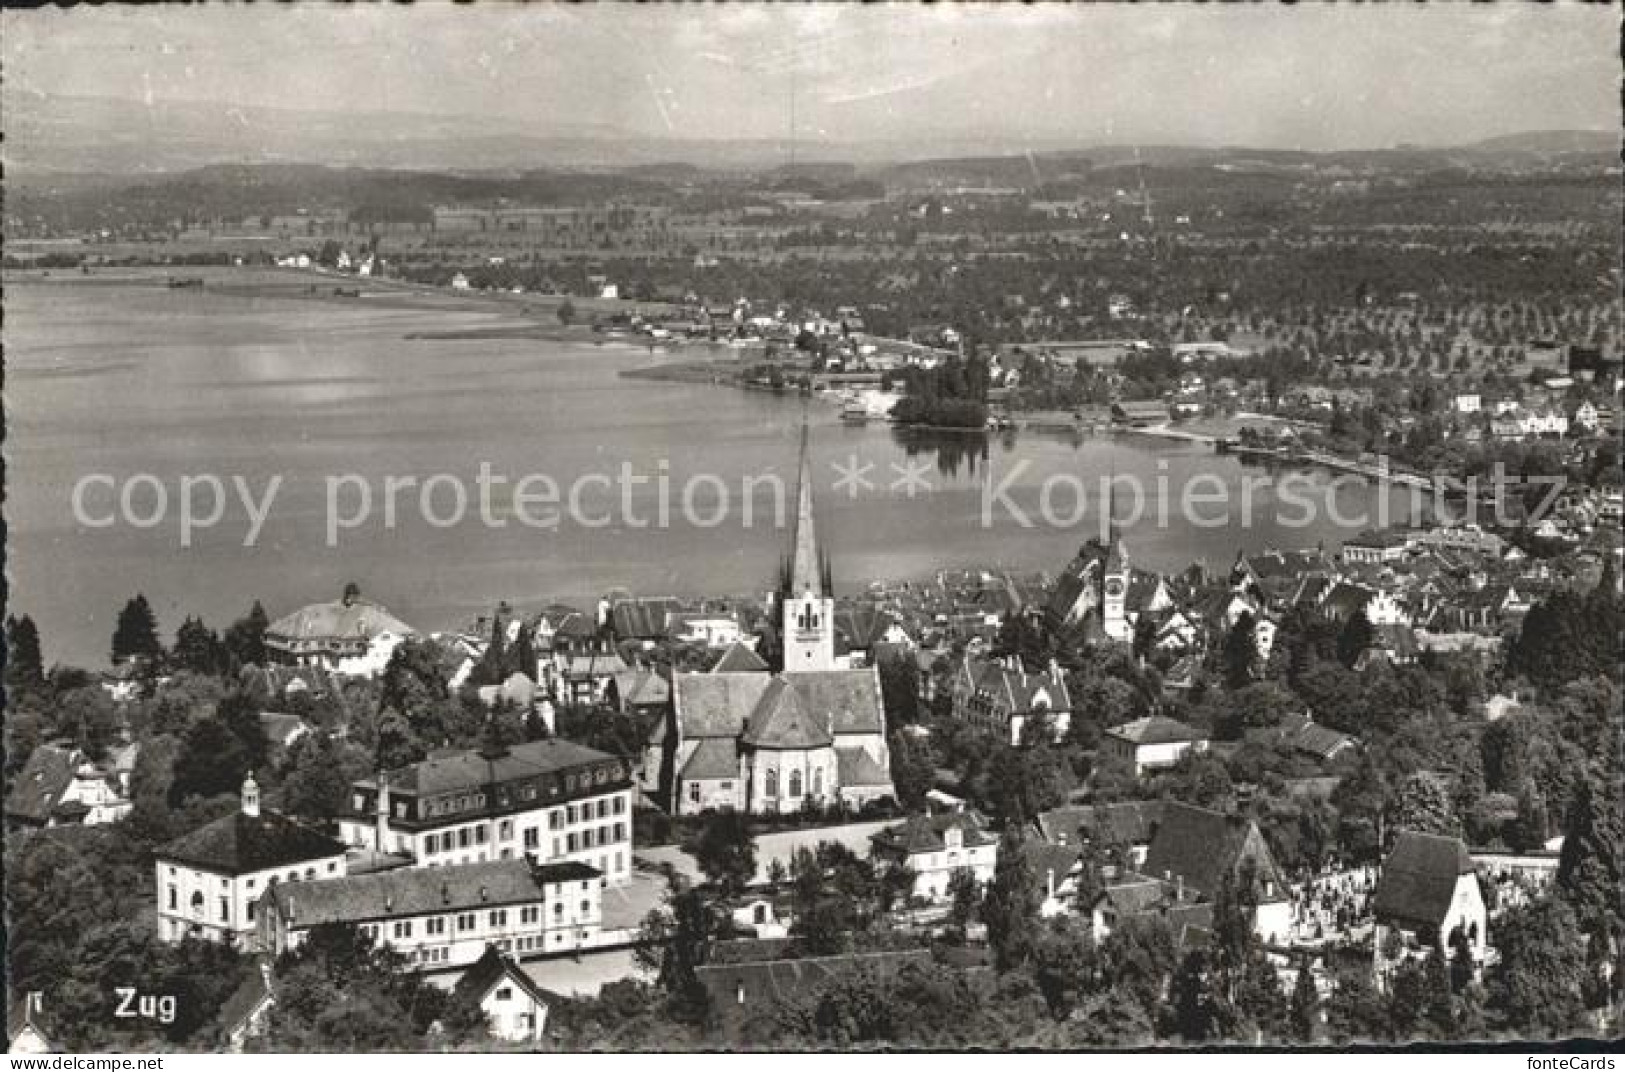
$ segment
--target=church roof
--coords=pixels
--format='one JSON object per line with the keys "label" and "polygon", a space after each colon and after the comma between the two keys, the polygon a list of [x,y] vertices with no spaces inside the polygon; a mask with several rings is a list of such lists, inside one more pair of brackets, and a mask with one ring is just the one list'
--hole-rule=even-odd
{"label": "church roof", "polygon": [[683,780],[712,780],[733,778],[739,775],[737,749],[734,741],[726,738],[713,737],[700,740],[697,746],[684,765],[679,776]]}
{"label": "church roof", "polygon": [[736,641],[726,649],[710,669],[710,673],[743,672],[764,672],[769,670],[769,664],[747,645],[740,641]]}
{"label": "church roof", "polygon": [[757,704],[745,731],[743,742],[754,747],[776,749],[807,749],[825,747],[831,743],[831,737],[826,725],[806,710],[795,687],[780,676],[775,677]]}
{"label": "church roof", "polygon": [[1260,900],[1280,898],[1287,887],[1254,821],[1174,801],[1166,801],[1140,871],[1153,878],[1182,879],[1186,888],[1207,899],[1215,897],[1225,876],[1237,873],[1244,859],[1251,858],[1256,866],[1255,880],[1266,889],[1273,885],[1273,898],[1261,892]]}
{"label": "church roof", "polygon": [[862,747],[836,748],[839,783],[844,788],[871,786],[888,786],[892,785],[890,773],[883,768]]}
{"label": "church roof", "polygon": [[1449,910],[1459,876],[1474,872],[1473,864],[1465,844],[1458,838],[1402,830],[1397,837],[1393,849],[1383,864],[1374,897],[1374,910],[1377,918],[1412,923],[1441,925]]}
{"label": "church roof", "polygon": [[789,592],[797,596],[805,594],[824,595],[822,580],[822,563],[820,557],[815,524],[807,429],[804,422],[802,430],[797,496],[797,507],[789,581]]}
{"label": "church roof", "polygon": [[878,676],[873,668],[861,670],[801,671],[774,675],[763,672],[714,672],[677,675],[673,681],[674,705],[682,738],[742,737],[776,680],[791,686],[802,709],[827,723],[833,734],[881,733],[884,725]]}

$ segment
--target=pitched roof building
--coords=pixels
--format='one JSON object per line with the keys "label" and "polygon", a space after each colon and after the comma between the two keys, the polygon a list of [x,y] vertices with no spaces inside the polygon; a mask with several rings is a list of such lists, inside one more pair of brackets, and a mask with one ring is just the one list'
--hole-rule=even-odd
{"label": "pitched roof building", "polygon": [[780,672],[750,665],[759,659],[736,646],[708,673],[679,673],[673,678],[671,716],[653,731],[646,747],[644,787],[651,797],[674,812],[688,814],[725,806],[759,813],[801,810],[804,806],[857,805],[893,795],[879,678],[875,669],[851,669],[836,657],[834,603],[827,560],[818,544],[806,431],[803,427],[795,528],[778,595],[782,657]]}
{"label": "pitched roof building", "polygon": [[1459,838],[1401,830],[1382,867],[1372,903],[1377,928],[1373,944],[1374,966],[1379,980],[1385,980],[1395,966],[1411,956],[1422,955],[1435,948],[1449,955],[1458,931],[1475,961],[1481,962],[1487,948],[1487,914],[1475,867],[1464,842]]}

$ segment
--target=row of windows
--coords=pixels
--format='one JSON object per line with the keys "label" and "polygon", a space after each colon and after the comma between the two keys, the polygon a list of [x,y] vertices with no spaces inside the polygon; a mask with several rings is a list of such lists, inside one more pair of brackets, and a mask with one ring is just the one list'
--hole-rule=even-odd
{"label": "row of windows", "polygon": [[[448,930],[448,920],[452,921],[456,934],[463,934],[477,930],[480,925],[480,912],[465,912],[449,916],[433,916],[423,920],[423,934],[428,937],[444,936]],[[416,921],[411,919],[395,921],[389,925],[389,935],[392,940],[407,940],[415,937]],[[543,921],[542,905],[520,906],[518,920],[521,925],[537,925]],[[485,913],[485,923],[491,929],[506,927],[510,918],[508,908],[491,909]],[[564,922],[565,904],[555,901],[552,907],[552,914],[555,924]],[[359,929],[370,938],[376,939],[379,934],[379,924],[366,924]],[[592,901],[585,899],[580,902],[580,916],[585,917],[592,913]]]}
{"label": "row of windows", "polygon": [[[791,798],[801,797],[803,793],[803,785],[802,772],[798,769],[790,771],[786,780],[787,791],[786,795]],[[777,770],[770,769],[764,773],[764,796],[776,799],[779,795],[780,782]],[[822,796],[824,791],[823,769],[814,767],[811,777],[811,790],[813,796]]]}
{"label": "row of windows", "polygon": [[577,833],[571,833],[566,836],[566,852],[573,853],[618,843],[625,839],[625,826],[621,822],[596,828],[590,828]]}
{"label": "row of windows", "polygon": [[[558,780],[537,780],[500,786],[495,790],[499,805],[507,805],[517,800],[534,801],[542,795],[555,796],[559,791]],[[483,791],[428,800],[423,803],[423,815],[428,816],[454,814],[485,807],[488,799]],[[619,765],[607,765],[593,770],[566,774],[562,780],[563,791],[567,794],[611,783],[625,776]],[[358,810],[363,806],[359,794],[356,805]]]}

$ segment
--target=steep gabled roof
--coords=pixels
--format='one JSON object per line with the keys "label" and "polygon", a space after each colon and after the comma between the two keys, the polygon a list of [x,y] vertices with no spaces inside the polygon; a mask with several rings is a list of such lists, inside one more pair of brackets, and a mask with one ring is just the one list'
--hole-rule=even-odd
{"label": "steep gabled roof", "polygon": [[549,1004],[543,992],[512,959],[502,953],[493,945],[488,944],[483,955],[464,972],[453,989],[454,995],[477,1006],[504,980],[522,991],[533,1001],[542,1006]]}
{"label": "steep gabled roof", "polygon": [[825,747],[833,742],[828,727],[803,705],[797,690],[781,676],[773,679],[765,693],[759,700],[743,735],[742,742],[756,748],[801,750]]}
{"label": "steep gabled roof", "polygon": [[732,739],[720,737],[708,737],[700,740],[679,773],[679,780],[708,780],[731,779],[739,776],[738,754],[735,743]]}
{"label": "steep gabled roof", "polygon": [[879,765],[862,747],[836,748],[837,765],[840,787],[845,788],[891,786],[892,782],[889,771]]}
{"label": "steep gabled roof", "polygon": [[997,839],[986,830],[980,816],[973,812],[948,812],[934,815],[916,814],[900,823],[871,835],[871,841],[879,848],[909,855],[946,851],[946,833],[951,829],[959,829],[964,847],[972,848],[994,843]]}
{"label": "steep gabled roof", "polygon": [[1373,902],[1377,918],[1412,924],[1441,925],[1448,913],[1459,876],[1473,873],[1474,867],[1465,844],[1458,838],[1402,830],[1382,867]]}
{"label": "steep gabled roof", "polygon": [[86,757],[78,749],[54,744],[41,744],[31,753],[23,769],[11,780],[5,806],[7,816],[33,822],[46,822],[72,781],[76,770]]}
{"label": "steep gabled roof", "polygon": [[767,662],[751,648],[741,641],[735,641],[722,654],[710,668],[709,673],[726,673],[767,672],[770,668]]}
{"label": "steep gabled roof", "polygon": [[1274,898],[1284,897],[1287,887],[1254,821],[1174,801],[1167,801],[1141,870],[1150,877],[1174,881],[1182,879],[1187,890],[1209,900],[1215,897],[1225,876],[1237,874],[1244,859],[1252,858],[1261,901],[1267,889],[1273,889]]}

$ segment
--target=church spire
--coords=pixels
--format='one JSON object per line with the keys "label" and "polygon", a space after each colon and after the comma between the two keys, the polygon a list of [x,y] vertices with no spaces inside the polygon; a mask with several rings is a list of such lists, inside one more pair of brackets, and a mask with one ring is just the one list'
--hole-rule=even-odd
{"label": "church spire", "polygon": [[827,567],[820,554],[815,525],[810,461],[808,444],[809,438],[808,426],[804,415],[802,420],[797,497],[797,506],[787,595],[800,597],[809,593],[820,596],[826,595],[825,586]]}

